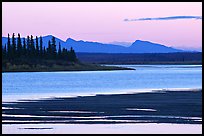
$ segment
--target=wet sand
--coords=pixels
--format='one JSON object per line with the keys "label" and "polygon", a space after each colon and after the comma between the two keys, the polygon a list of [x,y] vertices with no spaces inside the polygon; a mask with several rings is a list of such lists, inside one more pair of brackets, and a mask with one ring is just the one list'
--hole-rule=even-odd
{"label": "wet sand", "polygon": [[60,124],[58,123],[67,124],[127,124],[131,123],[135,124],[142,123],[163,123],[186,124],[202,124],[202,90],[190,91],[169,91],[160,91],[144,93],[132,94],[117,94],[111,95],[81,96],[73,98],[56,98],[33,100],[27,100],[12,102],[2,103],[2,124]]}

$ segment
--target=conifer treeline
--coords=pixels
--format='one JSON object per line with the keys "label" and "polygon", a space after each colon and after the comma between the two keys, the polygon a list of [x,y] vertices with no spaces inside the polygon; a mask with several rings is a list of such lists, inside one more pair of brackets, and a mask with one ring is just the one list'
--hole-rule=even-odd
{"label": "conifer treeline", "polygon": [[27,38],[23,38],[23,41],[21,41],[20,35],[19,33],[17,39],[16,37],[15,39],[15,35],[13,32],[12,38],[10,41],[10,36],[8,33],[8,38],[7,45],[2,45],[2,55],[3,59],[8,59],[6,60],[12,61],[24,59],[31,60],[64,60],[70,62],[76,62],[77,60],[77,58],[75,52],[71,46],[71,49],[70,50],[64,49],[66,48],[61,49],[61,45],[59,41],[59,47],[57,52],[56,46],[56,42],[55,37],[52,37],[51,41],[49,40],[48,44],[48,48],[45,48],[45,46],[43,46],[43,42],[42,37],[41,35],[38,39],[37,35],[34,41],[32,34],[31,36],[27,36]]}

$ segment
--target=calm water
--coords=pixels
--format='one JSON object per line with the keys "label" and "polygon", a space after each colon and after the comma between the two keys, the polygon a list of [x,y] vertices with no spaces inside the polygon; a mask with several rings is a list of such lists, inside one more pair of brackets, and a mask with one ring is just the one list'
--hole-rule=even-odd
{"label": "calm water", "polygon": [[124,65],[122,66],[134,68],[137,70],[107,71],[97,71],[75,72],[26,72],[2,73],[2,90],[3,100],[12,100],[24,98],[38,97],[61,96],[87,95],[99,93],[121,93],[134,91],[135,92],[143,90],[154,89],[182,88],[202,88],[202,65]]}

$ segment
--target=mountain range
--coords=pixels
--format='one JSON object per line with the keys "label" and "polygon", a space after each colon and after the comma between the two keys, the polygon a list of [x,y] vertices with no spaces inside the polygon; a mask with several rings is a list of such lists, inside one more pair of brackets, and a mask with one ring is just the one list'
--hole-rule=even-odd
{"label": "mountain range", "polygon": [[[65,41],[62,40],[56,37],[54,38],[56,38],[57,50],[59,46],[59,41],[60,43],[62,48],[66,48],[69,49],[72,47],[74,48],[75,52],[97,53],[165,53],[184,52],[189,52],[191,51],[182,50],[170,47],[168,47],[164,45],[147,41],[137,40],[129,46],[116,45],[116,44],[104,43],[85,41],[81,40],[77,41],[73,39],[69,38]],[[42,36],[43,42],[43,46],[48,47],[48,41],[52,39],[52,35]],[[7,43],[7,37],[2,37],[2,45],[8,44]]]}

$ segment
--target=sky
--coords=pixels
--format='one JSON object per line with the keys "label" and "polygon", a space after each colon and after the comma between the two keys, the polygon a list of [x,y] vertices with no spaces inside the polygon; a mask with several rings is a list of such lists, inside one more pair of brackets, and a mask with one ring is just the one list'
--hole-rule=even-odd
{"label": "sky", "polygon": [[76,40],[92,41],[105,43],[116,42],[133,42],[137,40],[143,40],[166,45],[167,46],[182,49],[191,49],[201,51],[202,49],[202,2],[2,2],[2,36],[6,36],[13,33],[20,33],[23,38],[28,35],[39,36],[52,35],[65,41],[68,38],[72,38]]}

